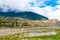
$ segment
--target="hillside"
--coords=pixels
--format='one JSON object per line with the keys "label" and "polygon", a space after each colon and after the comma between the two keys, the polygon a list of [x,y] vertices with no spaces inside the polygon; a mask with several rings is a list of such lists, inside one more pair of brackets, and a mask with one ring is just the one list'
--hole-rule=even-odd
{"label": "hillside", "polygon": [[48,19],[48,18],[38,14],[31,12],[17,12],[19,13],[14,12],[10,12],[4,13],[5,12],[0,12],[0,16],[9,17],[19,17],[31,20],[39,20],[44,19]]}
{"label": "hillside", "polygon": [[51,27],[56,26],[54,27],[60,26],[60,21],[56,20],[58,19],[48,20],[43,19],[45,20],[30,20],[17,17],[12,17],[14,18],[10,17],[0,17],[0,27],[23,27],[27,26],[30,27]]}
{"label": "hillside", "polygon": [[[48,39],[48,40],[51,40],[52,39],[52,40],[54,39],[55,40],[56,39],[56,40],[60,38],[60,34],[59,35],[60,31],[59,30],[60,30],[60,27],[59,26],[60,26],[60,21],[57,20],[57,19],[53,19],[53,20],[28,20],[28,19],[19,18],[19,17],[0,17],[0,38],[1,40],[5,40],[6,39],[6,40],[13,40],[14,37],[14,40],[21,40],[24,39],[25,40],[25,38],[29,40],[35,40],[36,39],[36,40],[39,39],[40,40],[40,39],[42,40],[45,40],[46,39],[47,40]],[[43,38],[45,38],[43,39]],[[58,38],[56,39],[56,38]],[[7,32],[8,32],[8,33]],[[42,39],[41,39],[42,38]]]}

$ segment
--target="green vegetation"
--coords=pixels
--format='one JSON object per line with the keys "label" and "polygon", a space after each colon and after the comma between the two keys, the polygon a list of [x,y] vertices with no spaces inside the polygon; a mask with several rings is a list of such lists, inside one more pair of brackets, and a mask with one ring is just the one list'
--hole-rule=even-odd
{"label": "green vegetation", "polygon": [[[28,31],[27,34],[28,32],[40,32],[41,31],[41,32],[49,32],[51,31],[54,30],[55,27],[52,29],[52,28],[46,28],[46,29],[42,27],[49,27],[50,24],[53,25],[53,22],[55,26],[55,21],[54,22],[53,21],[44,21],[45,19],[44,18],[42,19],[43,21],[40,21],[40,20],[36,20],[34,21],[34,20],[26,20],[26,19],[7,19],[7,18],[6,19],[3,18],[3,19],[0,20],[0,27],[10,27],[13,28],[16,27],[16,28],[22,29],[23,28],[23,31],[26,29]],[[21,33],[17,33],[17,34],[11,34],[6,36],[0,36],[0,40],[60,40],[60,31],[59,31],[60,29],[57,30],[55,30],[57,33],[56,35],[48,35],[48,36],[34,36],[34,37],[30,37],[28,36],[28,37],[26,37],[24,36],[24,32]],[[49,23],[46,23],[46,22],[49,22]],[[19,27],[22,27],[22,28],[19,28]],[[39,27],[41,27],[40,29]],[[19,26],[19,27],[16,26]],[[22,24],[20,25],[20,24]],[[32,25],[32,24],[34,24]],[[38,24],[40,24],[38,25]],[[20,32],[20,30],[19,31]],[[29,30],[31,30],[29,31]],[[39,31],[39,30],[41,30]],[[57,22],[56,22],[57,23]],[[52,23],[52,24],[51,23]],[[17,32],[17,31],[16,32]]]}
{"label": "green vegetation", "polygon": [[12,35],[4,36],[0,36],[0,40],[27,40],[25,39],[30,40],[60,40],[60,31],[59,30],[57,31],[56,29],[57,33],[56,35],[44,36],[38,36],[30,37],[26,37],[22,36],[25,34],[23,33],[19,33]]}
{"label": "green vegetation", "polygon": [[1,19],[0,22],[0,28],[2,24],[2,23]]}
{"label": "green vegetation", "polygon": [[23,26],[29,26],[27,19],[22,25]]}
{"label": "green vegetation", "polygon": [[18,26],[18,21],[14,21],[4,20],[0,20],[0,27],[5,27],[3,26],[9,27],[7,26],[13,27]]}

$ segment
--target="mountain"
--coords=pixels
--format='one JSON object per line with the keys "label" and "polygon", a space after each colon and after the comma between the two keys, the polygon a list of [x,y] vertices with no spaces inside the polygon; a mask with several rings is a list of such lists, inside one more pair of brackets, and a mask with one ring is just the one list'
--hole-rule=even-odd
{"label": "mountain", "polygon": [[31,20],[36,20],[47,19],[48,21],[48,18],[38,14],[31,12],[17,12],[19,13],[13,12],[0,12],[0,16],[9,17],[19,17]]}

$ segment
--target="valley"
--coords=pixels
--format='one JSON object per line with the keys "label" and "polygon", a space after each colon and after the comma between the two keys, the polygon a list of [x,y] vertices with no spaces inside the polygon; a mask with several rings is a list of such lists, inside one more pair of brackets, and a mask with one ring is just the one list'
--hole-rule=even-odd
{"label": "valley", "polygon": [[[59,40],[60,36],[59,32],[60,34],[60,21],[56,20],[58,19],[48,20],[44,20],[46,19],[40,20],[30,20],[17,17],[12,18],[10,17],[5,18],[7,17],[1,17],[0,20],[0,40],[55,40]],[[45,39],[43,39],[43,38],[44,38]]]}

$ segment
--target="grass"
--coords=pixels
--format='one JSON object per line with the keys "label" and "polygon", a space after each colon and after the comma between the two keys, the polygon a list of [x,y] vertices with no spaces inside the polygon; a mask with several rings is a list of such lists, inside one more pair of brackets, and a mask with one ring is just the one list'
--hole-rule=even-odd
{"label": "grass", "polygon": [[13,35],[4,36],[0,36],[0,40],[60,40],[60,31],[56,33],[58,34],[57,35],[53,35],[47,36],[40,36],[28,37],[21,36],[21,34],[20,33]]}
{"label": "grass", "polygon": [[58,29],[53,30],[58,33],[55,35],[43,36],[37,36],[31,37],[27,36],[29,37],[24,37],[23,33],[12,34],[10,35],[4,36],[0,36],[0,40],[60,40],[60,28]]}
{"label": "grass", "polygon": [[0,40],[20,40],[24,39],[27,40],[25,39],[32,40],[59,40],[60,38],[60,37],[52,36],[44,36],[34,37],[30,37],[20,38],[18,35],[17,37],[14,35],[10,35],[12,36],[6,36],[0,37]]}

